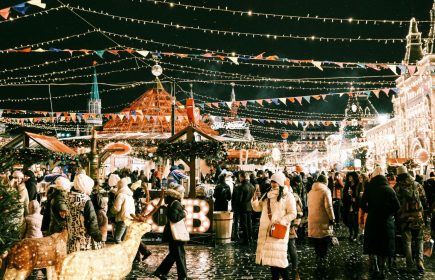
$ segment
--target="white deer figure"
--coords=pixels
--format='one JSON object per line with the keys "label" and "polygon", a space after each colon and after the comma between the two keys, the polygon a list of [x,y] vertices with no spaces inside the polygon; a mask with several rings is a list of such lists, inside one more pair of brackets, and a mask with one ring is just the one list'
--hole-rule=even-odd
{"label": "white deer figure", "polygon": [[[163,202],[164,192],[162,189],[160,200],[156,206],[152,204],[152,210],[145,215],[147,207],[144,207],[144,211],[141,214],[133,216],[133,220],[125,221],[128,227],[125,240],[119,244],[110,245],[98,250],[80,251],[69,254],[55,266],[59,280],[83,280],[88,279],[109,280],[122,279],[128,275],[132,268],[132,264],[138,249],[142,235],[151,230],[151,226],[146,221],[147,218],[155,213]],[[147,199],[149,202],[149,195]]]}

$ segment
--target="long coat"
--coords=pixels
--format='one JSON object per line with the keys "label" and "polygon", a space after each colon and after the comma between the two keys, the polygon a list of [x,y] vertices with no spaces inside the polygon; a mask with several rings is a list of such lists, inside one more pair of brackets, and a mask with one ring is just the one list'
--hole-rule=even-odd
{"label": "long coat", "polygon": [[389,185],[386,177],[379,175],[371,179],[361,199],[361,209],[368,213],[365,229],[363,250],[365,254],[373,254],[383,256],[393,256],[395,251],[395,229],[394,214],[399,210],[399,202],[394,190]]}
{"label": "long coat", "polygon": [[[276,267],[285,268],[289,265],[288,263],[287,254],[289,235],[289,229],[291,222],[297,217],[296,203],[293,195],[284,187],[282,198],[278,202],[277,199],[279,191],[278,189],[272,189],[266,194],[267,198],[252,201],[253,210],[257,212],[261,212],[260,224],[257,243],[256,258],[256,263],[258,264]],[[271,225],[276,222],[287,225],[287,231],[284,239],[277,239],[269,235]],[[272,222],[268,216],[268,211],[267,200],[270,199],[270,204],[272,216]]]}
{"label": "long coat", "polygon": [[224,182],[220,182],[215,188],[213,196],[215,199],[214,210],[217,211],[228,211],[228,203],[231,199],[231,191],[229,186]]}
{"label": "long coat", "polygon": [[308,194],[308,236],[312,238],[322,238],[334,235],[331,227],[329,221],[335,219],[332,204],[332,200],[331,193],[328,187],[321,183],[317,182],[313,184],[311,191]]}

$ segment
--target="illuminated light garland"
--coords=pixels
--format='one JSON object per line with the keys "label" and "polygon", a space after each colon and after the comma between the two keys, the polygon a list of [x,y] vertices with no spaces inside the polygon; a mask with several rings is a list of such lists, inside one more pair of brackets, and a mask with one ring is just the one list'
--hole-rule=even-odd
{"label": "illuminated light garland", "polygon": [[16,22],[17,20],[26,19],[24,18],[34,17],[38,16],[45,15],[53,11],[57,11],[66,7],[65,5],[62,5],[57,7],[48,9],[30,14],[21,15],[17,17],[12,18],[12,17],[6,20],[0,21],[0,24],[8,23],[12,22]]}
{"label": "illuminated light garland", "polygon": [[[22,77],[10,77],[2,79],[0,79],[0,82],[7,82],[13,80],[19,80],[35,78],[51,76],[66,74],[72,72],[87,70],[91,69],[95,66],[83,66],[85,67],[81,67],[69,69],[61,71],[31,75],[29,75]],[[108,62],[103,62],[97,65],[101,66],[110,65],[111,65],[124,62],[125,61],[130,61],[135,59],[130,57],[131,58],[126,58],[112,61]],[[77,76],[73,76],[62,78],[65,79],[70,79],[78,77],[90,77],[94,75],[92,74],[88,74],[90,75]],[[107,75],[115,72],[116,71],[121,71],[119,70],[112,70],[114,71],[103,72],[99,72],[98,75]],[[39,78],[38,81],[40,81]]]}
{"label": "illuminated light garland", "polygon": [[[316,135],[320,136],[321,135],[326,135],[335,134],[338,132],[336,131],[309,131],[297,130],[293,130],[285,129],[285,131],[289,133],[291,135],[299,135],[301,134],[314,136]],[[251,124],[250,126],[250,130],[252,131],[256,131],[265,133],[265,130],[269,130],[278,132],[282,132],[284,128],[270,127],[266,126],[262,126]]]}
{"label": "illuminated light garland", "polygon": [[33,48],[46,45],[53,43],[59,42],[74,38],[79,38],[93,33],[97,33],[100,31],[96,29],[92,30],[89,30],[85,32],[73,35],[67,36],[61,38],[45,41],[31,44],[16,46],[17,47],[12,47],[7,50],[0,50],[0,53],[5,53],[19,49],[26,48]]}
{"label": "illuminated light garland", "polygon": [[[18,98],[14,98],[0,99],[0,103],[9,102],[22,102],[37,101],[50,100],[50,98],[51,97],[33,97],[31,98],[24,98],[20,99]],[[129,88],[133,88],[144,84],[155,84],[154,80],[153,82],[139,82],[129,85],[122,86],[118,88],[110,89],[101,89],[100,88],[99,93],[105,93],[113,91],[121,90]],[[71,94],[67,94],[58,96],[53,96],[51,99],[58,99],[71,98],[80,96],[84,96],[88,95],[88,97],[91,93],[90,91],[88,92]]]}
{"label": "illuminated light garland", "polygon": [[323,41],[330,42],[328,41],[355,42],[361,42],[365,41],[370,42],[401,43],[405,42],[405,39],[399,38],[363,38],[359,37],[355,38],[339,37],[331,37],[307,36],[289,35],[271,34],[244,32],[238,32],[234,31],[213,29],[175,24],[171,22],[169,23],[163,23],[159,21],[149,20],[145,20],[115,15],[109,13],[104,11],[99,12],[88,8],[88,9],[79,7],[69,6],[69,9],[76,11],[80,11],[112,18],[119,21],[135,23],[146,25],[146,24],[159,25],[157,26],[169,27],[177,29],[199,31],[206,33],[212,34],[234,36],[242,36],[254,38],[281,39],[295,39],[300,40]]}
{"label": "illuminated light garland", "polygon": [[[55,131],[56,129],[57,127],[57,130],[68,131],[77,131],[77,128],[75,127],[59,127],[58,123],[57,125],[56,123],[56,128],[54,126],[50,126],[37,124],[33,124],[25,123],[21,124],[13,123],[5,123],[9,125],[14,125],[22,127],[36,128],[40,129],[51,130]],[[79,130],[82,132],[86,132],[88,130],[85,128],[80,128],[79,126]]]}
{"label": "illuminated light garland", "polygon": [[[244,11],[240,10],[236,10],[230,9],[226,6],[224,8],[220,6],[214,7],[198,6],[194,5],[184,4],[179,2],[163,0],[139,0],[140,2],[148,2],[156,4],[166,4],[171,8],[175,6],[181,7],[186,9],[197,10],[211,11],[215,12],[228,13],[233,15],[246,16],[250,17],[253,16],[263,17],[267,19],[270,18],[294,20],[298,21],[302,19],[306,20],[310,20],[326,22],[337,23],[347,23],[345,24],[353,23],[359,24],[361,23],[378,25],[376,24],[398,24],[400,25],[409,23],[409,20],[400,20],[378,19],[362,19],[349,17],[347,18],[327,17],[311,16],[309,14],[305,16],[288,15],[280,14],[267,13],[255,12],[251,10]],[[417,22],[426,23],[431,21],[419,21]],[[130,0],[133,2],[137,2],[137,0]]]}
{"label": "illuminated light garland", "polygon": [[[138,41],[142,43],[150,44],[154,44],[162,46],[173,47],[181,49],[185,49],[193,51],[201,51],[204,55],[205,53],[222,54],[228,56],[242,57],[247,58],[255,58],[255,60],[259,60],[263,60],[267,62],[276,62],[272,60],[267,60],[267,56],[263,56],[264,53],[259,55],[242,54],[234,52],[230,52],[223,50],[214,50],[192,47],[175,44],[156,41],[152,39],[144,39],[137,36],[133,37],[125,34],[121,34],[104,30],[100,30],[100,32],[109,36],[113,36],[115,37]],[[381,62],[383,63],[363,62],[358,61],[356,62],[340,62],[328,60],[319,60],[319,62],[328,63],[343,64],[343,68],[347,65],[364,65],[370,64],[377,65],[398,65],[402,63],[394,62]],[[280,60],[289,63],[304,63],[308,64],[313,62],[311,61],[318,61],[313,59],[305,60],[300,60],[288,58],[280,58]],[[311,67],[315,67],[312,64]],[[264,58],[259,58],[259,56]]]}

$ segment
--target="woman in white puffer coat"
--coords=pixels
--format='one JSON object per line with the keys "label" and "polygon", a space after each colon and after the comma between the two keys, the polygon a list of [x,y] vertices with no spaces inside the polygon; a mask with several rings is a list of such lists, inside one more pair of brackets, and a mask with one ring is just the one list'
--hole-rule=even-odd
{"label": "woman in white puffer coat", "polygon": [[[260,224],[257,244],[256,259],[256,263],[262,265],[271,266],[272,280],[281,278],[285,280],[290,278],[290,274],[288,268],[289,264],[287,255],[289,235],[289,228],[292,222],[297,216],[296,204],[294,196],[284,186],[285,176],[282,172],[277,172],[271,176],[271,190],[259,198],[260,192],[256,192],[253,198],[252,203],[253,210],[257,212],[261,212]],[[271,225],[275,223],[279,223],[283,225],[287,225],[287,230],[284,239],[278,239],[270,236]],[[272,216],[270,221],[268,211],[268,201],[270,201],[270,208]]]}

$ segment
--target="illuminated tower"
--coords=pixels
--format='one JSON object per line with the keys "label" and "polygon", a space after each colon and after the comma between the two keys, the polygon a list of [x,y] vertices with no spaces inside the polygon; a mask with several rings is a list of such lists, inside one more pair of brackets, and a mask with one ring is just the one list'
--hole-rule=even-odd
{"label": "illuminated tower", "polygon": [[236,102],[235,90],[234,89],[235,84],[233,83],[231,83],[232,88],[231,97],[231,117],[232,119],[236,119],[237,117],[238,110],[240,106],[240,103],[238,102]]}
{"label": "illuminated tower", "polygon": [[412,18],[410,22],[410,25],[408,34],[406,37],[407,41],[406,46],[406,51],[403,63],[406,64],[414,64],[422,58],[423,58],[423,53],[421,37],[421,32],[418,31],[417,23],[415,19],[416,18]]}
{"label": "illuminated tower", "polygon": [[102,125],[101,104],[101,100],[99,96],[99,93],[97,77],[95,66],[94,67],[93,83],[92,85],[90,98],[88,101],[88,112],[90,115],[86,122],[88,124],[89,128],[92,128],[92,126],[98,126]]}
{"label": "illuminated tower", "polygon": [[428,37],[425,42],[425,54],[431,54],[433,53],[433,49],[435,36],[435,0],[432,8],[430,12],[430,30],[428,36]]}

